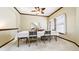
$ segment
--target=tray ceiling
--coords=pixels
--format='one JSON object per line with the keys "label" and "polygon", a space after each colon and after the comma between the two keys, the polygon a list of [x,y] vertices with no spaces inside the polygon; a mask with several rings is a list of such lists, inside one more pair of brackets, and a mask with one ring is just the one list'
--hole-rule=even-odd
{"label": "tray ceiling", "polygon": [[49,16],[50,15],[60,8],[61,7],[38,7],[40,8],[44,8],[46,9],[42,12],[44,12],[44,14],[39,13],[41,14],[36,14],[36,12],[33,12],[31,11],[36,9],[33,7],[16,7],[17,10],[22,14],[28,15],[32,15],[45,16]]}

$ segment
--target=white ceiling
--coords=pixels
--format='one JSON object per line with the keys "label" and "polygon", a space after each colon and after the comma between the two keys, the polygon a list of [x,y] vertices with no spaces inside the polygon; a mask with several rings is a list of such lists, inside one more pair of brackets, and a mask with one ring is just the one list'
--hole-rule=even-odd
{"label": "white ceiling", "polygon": [[[35,9],[33,8],[35,7],[16,7],[19,12],[24,14],[35,15],[36,15],[36,12],[30,12]],[[58,9],[61,7],[43,7],[47,9],[44,10],[44,14],[39,14],[37,15],[45,16],[49,16],[50,15]],[[41,6],[40,8],[42,8]]]}

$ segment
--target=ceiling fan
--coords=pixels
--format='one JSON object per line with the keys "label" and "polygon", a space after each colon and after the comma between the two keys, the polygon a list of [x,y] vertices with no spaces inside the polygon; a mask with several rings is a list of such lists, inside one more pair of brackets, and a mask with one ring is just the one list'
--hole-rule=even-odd
{"label": "ceiling fan", "polygon": [[46,8],[34,7],[34,10],[30,11],[32,12],[36,12],[37,14],[41,14],[39,13],[44,14],[44,11]]}

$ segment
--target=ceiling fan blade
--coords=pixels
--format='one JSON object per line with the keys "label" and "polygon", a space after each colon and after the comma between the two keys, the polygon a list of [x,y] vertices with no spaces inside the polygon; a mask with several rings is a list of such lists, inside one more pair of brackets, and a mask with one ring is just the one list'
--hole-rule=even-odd
{"label": "ceiling fan blade", "polygon": [[39,9],[39,7],[34,7],[35,9]]}
{"label": "ceiling fan blade", "polygon": [[44,12],[40,12],[43,14],[44,14]]}
{"label": "ceiling fan blade", "polygon": [[40,8],[43,10],[45,10],[45,8]]}
{"label": "ceiling fan blade", "polygon": [[32,10],[31,12],[36,12],[36,10]]}

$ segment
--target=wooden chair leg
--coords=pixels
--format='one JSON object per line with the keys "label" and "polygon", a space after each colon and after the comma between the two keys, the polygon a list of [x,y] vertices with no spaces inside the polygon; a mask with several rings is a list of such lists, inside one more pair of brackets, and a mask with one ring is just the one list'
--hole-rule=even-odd
{"label": "wooden chair leg", "polygon": [[44,37],[44,44],[47,38]]}
{"label": "wooden chair leg", "polygon": [[36,45],[38,45],[38,43],[40,40],[40,38],[37,38]]}
{"label": "wooden chair leg", "polygon": [[51,36],[49,36],[49,43],[51,40]]}
{"label": "wooden chair leg", "polygon": [[29,46],[30,48],[30,39],[28,39]]}
{"label": "wooden chair leg", "polygon": [[39,42],[41,42],[42,38],[41,36],[39,39]]}
{"label": "wooden chair leg", "polygon": [[48,37],[43,37],[43,41],[45,44],[45,42],[47,38]]}
{"label": "wooden chair leg", "polygon": [[19,46],[19,40],[21,39],[18,39],[18,48]]}
{"label": "wooden chair leg", "polygon": [[38,37],[36,41],[36,47],[38,44]]}
{"label": "wooden chair leg", "polygon": [[26,39],[26,45],[27,43],[27,37]]}
{"label": "wooden chair leg", "polygon": [[54,37],[57,42],[57,36],[55,35]]}

